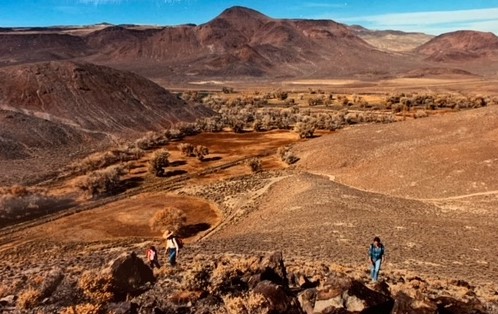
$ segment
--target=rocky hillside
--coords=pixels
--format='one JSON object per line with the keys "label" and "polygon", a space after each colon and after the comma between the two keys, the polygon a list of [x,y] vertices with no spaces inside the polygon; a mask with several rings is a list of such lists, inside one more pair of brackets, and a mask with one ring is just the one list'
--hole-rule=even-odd
{"label": "rocky hillside", "polygon": [[[496,313],[498,307],[487,289],[475,287],[464,281],[445,282],[404,273],[389,273],[383,281],[376,284],[369,283],[367,272],[341,267],[337,264],[286,258],[280,253],[244,255],[231,255],[209,254],[199,247],[189,247],[182,252],[180,263],[174,267],[165,264],[159,269],[152,270],[144,263],[143,256],[147,243],[136,244],[114,243],[91,243],[84,247],[76,245],[49,246],[38,242],[45,250],[44,254],[30,246],[19,252],[2,252],[2,258],[11,262],[8,268],[1,267],[0,296],[0,309],[4,313],[32,313],[36,312],[79,313],[256,313],[295,314],[330,313]],[[26,253],[39,257],[37,265],[32,264]],[[61,253],[61,257],[55,260],[52,255]],[[166,263],[164,255],[161,251],[161,262]],[[23,269],[36,269],[36,274]]]}
{"label": "rocky hillside", "polygon": [[[39,61],[78,59],[137,72],[149,78],[161,79],[170,82],[191,81],[192,77],[221,79],[226,77],[243,78],[290,78],[297,77],[328,78],[337,77],[382,78],[396,76],[411,70],[433,66],[432,62],[445,63],[457,63],[463,67],[468,60],[482,62],[495,55],[496,37],[491,33],[464,31],[445,34],[435,37],[419,33],[407,33],[394,30],[384,31],[369,30],[359,26],[349,26],[329,20],[274,19],[251,9],[237,6],[228,9],[207,23],[200,25],[189,24],[170,27],[123,25],[119,26],[101,25],[79,29],[69,28],[0,29],[0,66]],[[474,65],[471,71],[485,72],[490,69]]]}
{"label": "rocky hillside", "polygon": [[210,115],[211,111],[202,106],[189,104],[152,82],[135,74],[92,64],[62,61],[58,62],[38,63],[0,68],[0,167],[8,179],[14,179],[17,169],[27,170],[25,166],[17,166],[17,161],[32,162],[37,171],[28,171],[29,174],[40,173],[66,165],[69,158],[102,148],[119,139],[130,139],[142,136],[145,132],[162,130],[180,121],[194,121],[199,117]]}
{"label": "rocky hillside", "polygon": [[496,50],[498,47],[498,38],[495,34],[473,31],[455,31],[457,32],[446,33],[432,39],[426,43],[415,49],[415,51],[424,55],[430,60],[439,62],[450,61],[469,61],[475,59],[486,57],[497,57]]}
{"label": "rocky hillside", "polygon": [[354,25],[349,27],[362,39],[373,46],[382,50],[400,52],[404,52],[412,50],[424,44],[433,38],[434,36],[423,33],[406,32],[391,30],[387,30],[383,31],[379,30],[370,30],[358,25]]}

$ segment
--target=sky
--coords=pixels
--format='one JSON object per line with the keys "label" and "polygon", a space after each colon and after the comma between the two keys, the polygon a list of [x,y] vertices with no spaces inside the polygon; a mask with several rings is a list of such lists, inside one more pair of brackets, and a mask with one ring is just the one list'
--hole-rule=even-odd
{"label": "sky", "polygon": [[309,1],[295,0],[266,0],[244,1],[216,0],[0,0],[0,27],[58,26],[65,25],[81,26],[101,23],[155,25],[166,26],[190,23],[203,24],[216,17],[225,9],[236,5],[248,7],[274,18],[329,19],[350,25],[358,25],[375,30],[391,29],[412,32],[422,32],[434,35],[459,30],[474,30],[498,33],[498,0],[424,0],[420,1],[406,0],[370,0],[332,1],[316,0]]}

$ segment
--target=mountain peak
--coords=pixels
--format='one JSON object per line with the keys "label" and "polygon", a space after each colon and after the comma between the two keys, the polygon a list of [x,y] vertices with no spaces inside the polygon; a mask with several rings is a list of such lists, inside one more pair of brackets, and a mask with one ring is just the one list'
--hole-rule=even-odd
{"label": "mountain peak", "polygon": [[255,10],[246,7],[240,6],[233,6],[223,11],[217,18],[217,19],[221,18],[229,20],[238,19],[244,19],[240,21],[251,19],[262,20],[262,19],[266,20],[270,19],[269,17]]}

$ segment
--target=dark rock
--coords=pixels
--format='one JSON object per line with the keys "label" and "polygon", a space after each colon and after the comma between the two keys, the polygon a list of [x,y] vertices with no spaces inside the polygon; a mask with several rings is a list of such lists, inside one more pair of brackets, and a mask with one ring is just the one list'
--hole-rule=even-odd
{"label": "dark rock", "polygon": [[317,296],[314,308],[315,313],[336,313],[336,310],[346,309],[349,312],[374,313],[390,313],[394,304],[394,300],[390,297],[370,289],[360,282],[346,277],[337,276],[327,280],[321,288],[317,292]]}
{"label": "dark rock", "polygon": [[276,252],[271,255],[262,261],[262,266],[264,270],[261,274],[261,280],[268,280],[276,284],[281,285],[288,286],[287,272],[284,264],[282,252]]}
{"label": "dark rock", "polygon": [[109,272],[113,279],[117,293],[132,293],[140,290],[140,288],[148,282],[153,283],[155,279],[151,268],[143,262],[142,258],[138,258],[136,254],[133,252],[130,254],[123,254],[110,263],[110,267],[103,272]]}
{"label": "dark rock", "polygon": [[1,299],[0,300],[0,306],[10,306],[14,305],[15,302],[17,298],[15,295],[8,295],[10,296],[6,296]]}
{"label": "dark rock", "polygon": [[61,269],[55,269],[46,274],[45,278],[40,288],[41,293],[44,298],[46,298],[52,295],[64,278],[64,275]]}
{"label": "dark rock", "polygon": [[298,300],[304,312],[308,314],[313,314],[314,312],[314,308],[317,294],[316,289],[307,289],[298,295]]}
{"label": "dark rock", "polygon": [[120,314],[137,314],[138,312],[138,305],[134,303],[128,302],[121,302],[119,303],[111,303],[107,306],[107,310],[109,313]]}
{"label": "dark rock", "polygon": [[318,287],[320,283],[318,280],[313,282],[309,280],[306,276],[301,274],[298,278],[298,284],[300,288],[304,289],[308,289]]}
{"label": "dark rock", "polygon": [[393,309],[391,314],[432,314],[436,313],[436,306],[428,307],[423,307],[413,308],[412,305],[415,300],[403,292],[399,292],[394,296],[395,301]]}
{"label": "dark rock", "polygon": [[467,281],[461,280],[451,280],[449,284],[461,287],[464,287],[468,289],[473,289],[473,288]]}
{"label": "dark rock", "polygon": [[294,296],[290,295],[284,287],[267,280],[266,280],[259,283],[254,290],[255,294],[256,293],[262,294],[265,298],[270,304],[269,312],[277,314],[281,313],[284,314],[299,314],[303,313],[300,306],[298,300]]}
{"label": "dark rock", "polygon": [[250,289],[254,289],[257,285],[258,284],[262,281],[262,275],[260,274],[250,275],[246,280],[247,284]]}
{"label": "dark rock", "polygon": [[479,301],[475,300],[467,303],[460,301],[454,299],[449,297],[440,297],[434,300],[437,306],[437,313],[440,314],[483,314],[487,313],[487,312]]}
{"label": "dark rock", "polygon": [[384,281],[379,281],[373,286],[373,290],[383,294],[384,295],[391,297],[391,293],[389,285]]}

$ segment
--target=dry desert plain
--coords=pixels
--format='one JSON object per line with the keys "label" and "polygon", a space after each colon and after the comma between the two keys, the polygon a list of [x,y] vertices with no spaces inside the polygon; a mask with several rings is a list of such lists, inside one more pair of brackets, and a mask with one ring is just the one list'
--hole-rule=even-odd
{"label": "dry desert plain", "polygon": [[[424,282],[469,282],[481,298],[491,302],[496,299],[498,277],[496,229],[498,221],[498,182],[496,178],[498,167],[498,105],[474,109],[433,111],[427,117],[415,119],[413,114],[398,115],[395,123],[364,123],[349,125],[334,131],[317,131],[312,138],[302,139],[295,133],[288,131],[202,133],[180,140],[196,145],[205,145],[211,150],[205,162],[181,156],[176,140],[147,150],[144,156],[133,162],[124,178],[130,183],[126,190],[117,195],[94,199],[85,196],[74,186],[79,174],[62,176],[58,179],[39,183],[53,194],[72,198],[74,203],[69,208],[5,227],[1,231],[0,246],[3,292],[13,291],[12,285],[30,276],[30,269],[42,272],[61,265],[73,276],[104,266],[112,257],[131,250],[141,253],[150,243],[162,247],[161,235],[151,231],[147,224],[155,212],[167,206],[180,208],[186,212],[189,231],[180,261],[184,272],[198,256],[241,255],[246,256],[282,251],[289,267],[312,265],[318,261],[368,281],[367,249],[373,235],[379,235],[387,246],[387,259],[383,272],[389,283],[397,277],[417,278]],[[395,89],[415,93],[425,90],[440,93],[449,93],[462,89],[462,95],[476,94],[497,95],[490,82],[470,80],[466,83],[440,78],[435,85],[426,80],[401,80],[388,82],[384,91],[376,84],[355,85],[350,82],[313,82],[312,88],[337,91],[345,94],[360,87],[363,97],[373,101]],[[155,150],[167,148],[171,154],[165,177],[154,177],[147,173],[147,162]],[[300,161],[290,166],[283,162],[276,153],[278,147],[289,145]],[[287,86],[291,97],[314,97],[306,92],[308,84]],[[261,158],[263,171],[256,174],[243,162],[252,157]],[[448,295],[462,297],[458,284],[456,290],[447,289]],[[239,93],[245,95],[252,93],[249,87]],[[319,106],[312,110],[328,110]]]}

